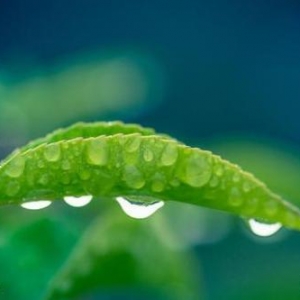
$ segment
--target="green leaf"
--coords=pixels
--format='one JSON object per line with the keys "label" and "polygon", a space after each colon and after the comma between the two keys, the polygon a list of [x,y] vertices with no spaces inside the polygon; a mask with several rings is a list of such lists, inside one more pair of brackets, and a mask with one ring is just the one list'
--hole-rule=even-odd
{"label": "green leaf", "polygon": [[166,136],[155,133],[149,129],[144,129],[136,125],[126,125],[122,123],[110,123],[82,124],[76,125],[33,142],[17,151],[2,162],[0,170],[0,201],[1,205],[10,204],[16,204],[43,199],[55,200],[68,196],[81,196],[90,194],[96,197],[105,197],[114,198],[118,196],[138,198],[143,204],[150,204],[155,199],[167,201],[173,200],[221,210],[249,218],[254,218],[268,222],[279,222],[286,227],[300,230],[300,210],[271,191],[251,174],[244,171],[236,165],[230,163],[222,158],[202,149],[189,147]]}
{"label": "green leaf", "polygon": [[189,299],[198,300],[203,299],[203,292],[200,279],[195,269],[196,262],[191,252],[175,250],[176,238],[168,229],[168,225],[162,215],[158,214],[153,218],[141,221],[131,219],[126,217],[117,206],[106,209],[106,213],[97,218],[88,229],[61,270],[51,282],[45,300],[73,299],[81,295],[91,293],[101,295],[107,293],[112,294],[117,291],[122,297],[131,296],[138,291],[139,295],[136,299],[146,299],[147,295],[157,299],[168,299],[172,300]]}

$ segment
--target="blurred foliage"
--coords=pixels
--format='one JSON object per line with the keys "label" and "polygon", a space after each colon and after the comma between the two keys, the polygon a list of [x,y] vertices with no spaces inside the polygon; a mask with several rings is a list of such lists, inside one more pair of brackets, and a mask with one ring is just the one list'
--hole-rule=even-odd
{"label": "blurred foliage", "polygon": [[[65,60],[50,67],[30,68],[28,73],[21,68],[19,76],[11,74],[0,74],[0,134],[2,148],[7,143],[13,143],[17,144],[33,136],[39,136],[53,129],[77,120],[89,120],[100,117],[105,119],[118,116],[122,118],[127,118],[158,104],[162,98],[164,81],[162,71],[156,62],[150,56],[129,50],[125,51],[118,50],[105,53],[87,54]],[[6,137],[6,142],[2,141]]]}

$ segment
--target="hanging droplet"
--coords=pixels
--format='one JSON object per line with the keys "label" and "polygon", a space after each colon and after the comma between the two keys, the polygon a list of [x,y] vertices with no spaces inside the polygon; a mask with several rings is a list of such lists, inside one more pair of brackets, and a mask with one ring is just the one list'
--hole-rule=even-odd
{"label": "hanging droplet", "polygon": [[164,202],[162,201],[155,202],[147,205],[145,204],[135,202],[131,202],[125,198],[123,197],[117,197],[116,200],[120,205],[123,211],[129,216],[136,219],[143,219],[148,217],[152,215],[153,214],[164,205]]}
{"label": "hanging droplet", "polygon": [[268,237],[273,235],[281,229],[282,225],[279,223],[268,224],[260,222],[254,219],[250,219],[248,222],[251,230],[255,235],[263,237]]}
{"label": "hanging droplet", "polygon": [[23,203],[22,202],[21,207],[22,207],[26,209],[33,210],[37,210],[45,208],[51,205],[52,202],[48,200],[41,200],[39,201],[35,201]]}
{"label": "hanging droplet", "polygon": [[86,196],[76,197],[70,196],[66,196],[64,197],[64,201],[69,205],[75,207],[81,207],[85,206],[90,203],[92,199],[92,195],[84,195]]}

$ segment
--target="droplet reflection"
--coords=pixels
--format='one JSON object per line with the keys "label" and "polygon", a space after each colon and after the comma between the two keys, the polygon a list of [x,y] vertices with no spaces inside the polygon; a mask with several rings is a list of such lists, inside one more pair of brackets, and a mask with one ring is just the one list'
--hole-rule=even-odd
{"label": "droplet reflection", "polygon": [[143,219],[148,217],[152,215],[153,214],[164,205],[164,202],[162,201],[155,202],[148,205],[137,203],[135,203],[131,202],[123,197],[117,197],[116,200],[120,205],[123,211],[129,216],[136,219]]}
{"label": "droplet reflection", "polygon": [[250,219],[248,222],[251,230],[255,235],[263,237],[268,237],[273,235],[279,231],[281,229],[282,225],[279,223],[269,224],[258,222],[258,221],[254,219]]}
{"label": "droplet reflection", "polygon": [[22,202],[21,207],[22,207],[26,209],[33,210],[37,210],[45,208],[51,205],[52,202],[48,200],[41,200],[39,201],[35,201],[23,203]]}
{"label": "droplet reflection", "polygon": [[64,197],[64,201],[69,205],[75,207],[81,207],[85,206],[90,203],[92,199],[92,195],[84,195],[86,196],[76,197],[70,196],[66,196]]}

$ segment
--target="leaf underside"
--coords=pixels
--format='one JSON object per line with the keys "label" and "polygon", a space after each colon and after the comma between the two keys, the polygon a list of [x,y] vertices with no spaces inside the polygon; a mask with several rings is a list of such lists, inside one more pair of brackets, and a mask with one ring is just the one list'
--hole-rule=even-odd
{"label": "leaf underside", "polygon": [[208,151],[187,146],[166,135],[158,134],[152,129],[144,128],[134,124],[126,124],[119,122],[101,122],[97,123],[79,123],[65,129],[61,129],[40,139],[34,141],[15,151],[2,161],[0,169],[0,205],[15,204],[44,199],[55,200],[67,196],[80,196],[90,194],[96,197],[109,197],[114,198],[118,196],[133,197],[146,204],[155,199],[167,201],[171,200],[193,204],[229,212],[248,218],[254,218],[272,223],[277,222],[291,229],[300,229],[300,213],[299,209],[272,192],[261,182],[251,174],[243,171],[239,166],[235,165]]}

